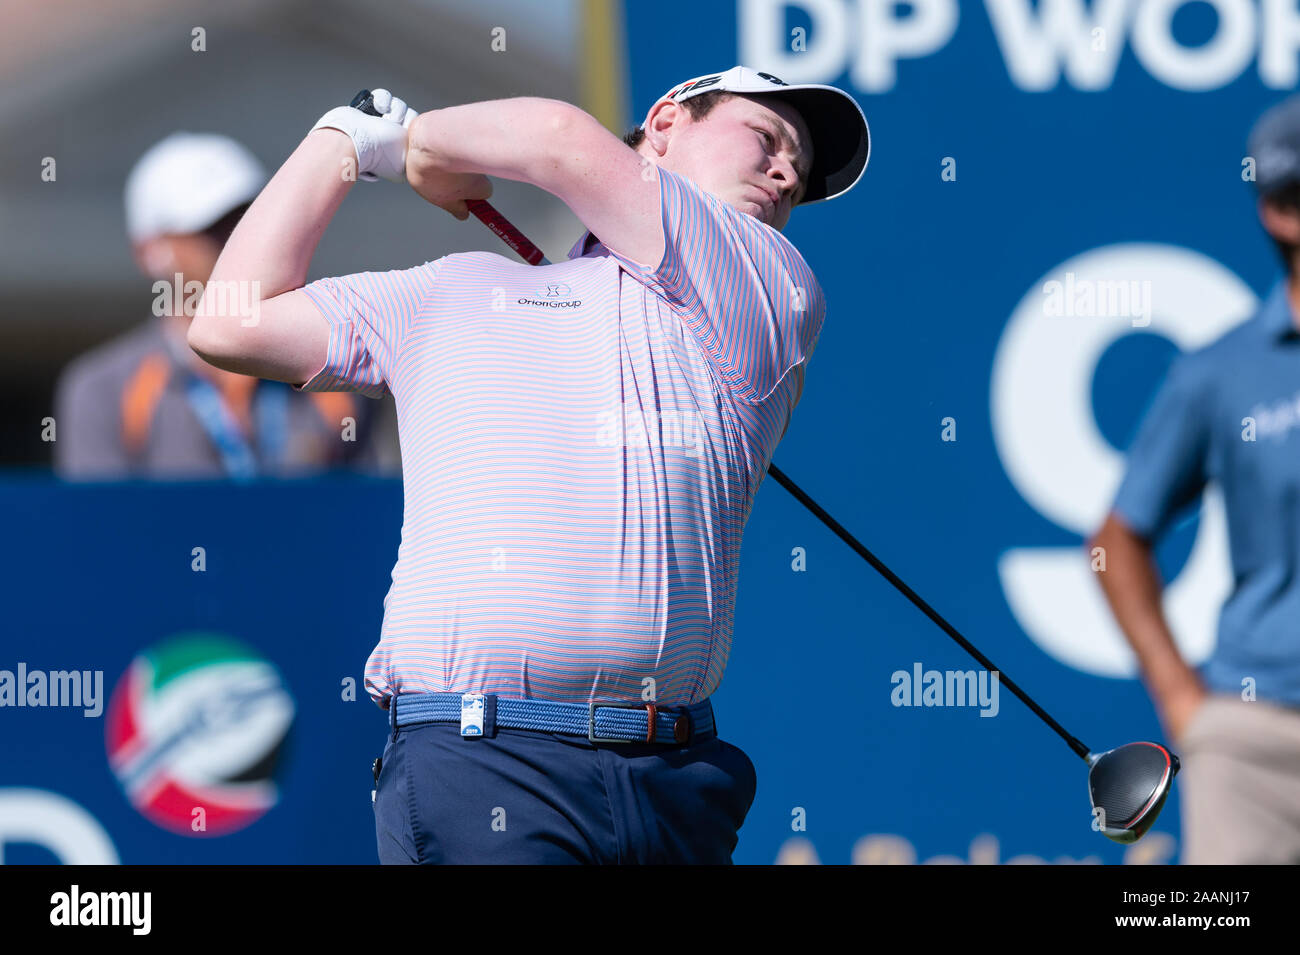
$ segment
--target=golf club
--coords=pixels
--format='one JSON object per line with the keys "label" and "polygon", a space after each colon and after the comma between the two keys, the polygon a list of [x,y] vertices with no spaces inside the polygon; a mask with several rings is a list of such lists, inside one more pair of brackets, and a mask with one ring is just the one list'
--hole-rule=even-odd
{"label": "golf club", "polygon": [[[1095,827],[1113,841],[1126,844],[1139,840],[1153,824],[1165,802],[1180,766],[1177,755],[1155,742],[1132,742],[1098,754],[1070,734],[915,592],[815,502],[773,463],[767,471],[785,488],[986,669],[998,672],[1000,680],[1071,747],[1089,766],[1088,785]],[[549,264],[539,249],[485,200],[469,200],[469,210],[530,264]],[[350,105],[377,116],[369,90],[360,91]]]}
{"label": "golf club", "polygon": [[1120,843],[1133,843],[1149,829],[1161,810],[1180,766],[1177,756],[1161,745],[1150,742],[1133,742],[1099,754],[1092,753],[1086,745],[1070,734],[904,582],[815,502],[773,463],[767,471],[787,490],[989,671],[998,671],[1000,683],[1006,686],[1037,715],[1065,740],[1072,750],[1089,764],[1089,790],[1096,827],[1109,838]]}
{"label": "golf club", "polygon": [[[528,239],[490,204],[485,200],[466,200],[467,209],[508,245],[530,265],[551,265],[540,249]],[[382,115],[373,107],[373,98],[370,90],[363,89],[356,94],[349,105],[371,115]]]}

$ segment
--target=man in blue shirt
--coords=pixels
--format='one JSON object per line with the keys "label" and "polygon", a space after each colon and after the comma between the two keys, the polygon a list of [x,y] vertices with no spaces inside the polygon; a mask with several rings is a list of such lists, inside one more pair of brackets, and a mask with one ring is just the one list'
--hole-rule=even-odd
{"label": "man in blue shirt", "polygon": [[[1127,471],[1108,518],[1088,545],[1105,549],[1107,570],[1098,576],[1115,616],[1133,648],[1153,702],[1184,766],[1180,778],[1184,864],[1300,863],[1300,278],[1300,97],[1293,97],[1263,115],[1250,135],[1261,222],[1279,250],[1287,271],[1255,315],[1211,344],[1175,360],[1130,449]],[[1215,651],[1200,673],[1181,658],[1161,609],[1161,582],[1152,554],[1153,543],[1189,507],[1211,480],[1221,487],[1226,504],[1234,587],[1221,612]]]}

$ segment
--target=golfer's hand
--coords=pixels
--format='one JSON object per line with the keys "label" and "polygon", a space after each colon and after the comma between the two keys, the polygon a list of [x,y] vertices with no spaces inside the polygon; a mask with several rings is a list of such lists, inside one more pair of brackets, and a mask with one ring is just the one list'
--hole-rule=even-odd
{"label": "golfer's hand", "polygon": [[1162,701],[1160,716],[1169,739],[1176,744],[1181,742],[1184,732],[1209,695],[1204,685],[1198,680]]}
{"label": "golfer's hand", "polygon": [[382,89],[375,89],[372,94],[373,106],[381,115],[374,116],[349,106],[338,107],[327,112],[312,129],[331,128],[345,132],[352,140],[356,154],[358,179],[373,181],[380,178],[395,182],[405,182],[405,176],[408,130],[418,114],[401,99]]}
{"label": "golfer's hand", "polygon": [[493,190],[491,182],[486,176],[476,173],[453,173],[438,169],[429,163],[421,161],[421,154],[412,149],[407,155],[406,178],[416,193],[429,202],[445,210],[458,219],[464,221],[470,215],[465,200],[490,198]]}

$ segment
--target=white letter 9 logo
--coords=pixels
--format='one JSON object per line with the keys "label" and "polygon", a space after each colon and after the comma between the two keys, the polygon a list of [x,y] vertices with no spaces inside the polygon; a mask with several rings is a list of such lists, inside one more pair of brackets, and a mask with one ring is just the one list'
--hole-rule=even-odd
{"label": "white letter 9 logo", "polygon": [[[1019,493],[1042,517],[1083,538],[1100,528],[1124,474],[1124,457],[1100,434],[1092,408],[1092,380],[1099,358],[1114,341],[1135,330],[1129,316],[1107,314],[1095,304],[1128,288],[1149,290],[1150,324],[1142,329],[1166,336],[1185,352],[1206,345],[1252,314],[1258,302],[1250,288],[1220,263],[1188,249],[1158,244],[1124,244],[1097,248],[1065,262],[1040,279],[1022,299],[1004,329],[992,366],[991,420],[1000,462]],[[1137,662],[1111,614],[1082,544],[1021,548],[1007,550],[999,560],[999,577],[1016,621],[1041,649],[1065,664],[1095,675],[1122,677],[1135,675]],[[1192,666],[1202,663],[1213,648],[1219,609],[1230,588],[1225,515],[1220,492],[1212,484],[1206,489],[1196,541],[1184,567],[1164,592],[1164,611],[1184,656]],[[1058,282],[1078,296],[1079,309],[1045,308],[1044,286]]]}

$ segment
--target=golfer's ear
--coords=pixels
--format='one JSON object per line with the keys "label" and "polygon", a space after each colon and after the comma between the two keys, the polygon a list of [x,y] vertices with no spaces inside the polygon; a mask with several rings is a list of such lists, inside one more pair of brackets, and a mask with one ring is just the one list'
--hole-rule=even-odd
{"label": "golfer's ear", "polygon": [[671,101],[665,100],[656,104],[649,113],[643,126],[645,145],[658,157],[664,156],[668,150],[672,136],[682,122],[688,119],[688,115],[681,106]]}

